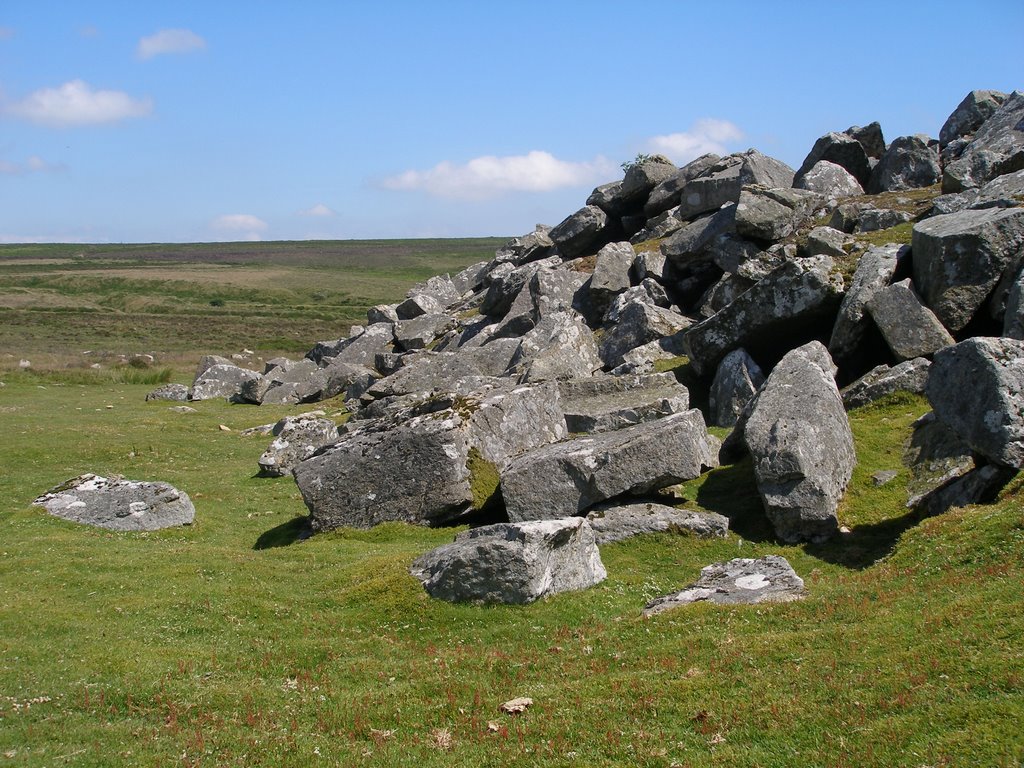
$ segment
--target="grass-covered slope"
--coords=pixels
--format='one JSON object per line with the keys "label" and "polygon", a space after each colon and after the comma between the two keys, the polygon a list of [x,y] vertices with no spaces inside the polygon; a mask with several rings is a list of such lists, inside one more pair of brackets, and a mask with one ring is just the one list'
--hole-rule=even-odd
{"label": "grass-covered slope", "polygon": [[[603,548],[609,579],[595,588],[522,607],[457,606],[430,600],[406,569],[416,554],[450,540],[454,532],[387,524],[369,532],[341,531],[296,542],[304,509],[292,480],[254,477],[267,437],[242,438],[237,431],[298,409],[202,403],[188,416],[142,400],[149,386],[110,382],[84,386],[12,372],[0,392],[0,681],[0,765],[21,766],[587,765],[862,766],[1019,765],[1024,756],[1024,495],[1017,480],[998,502],[919,521],[903,509],[905,474],[878,488],[870,478],[879,469],[900,469],[901,444],[911,421],[928,407],[920,399],[900,398],[851,414],[860,462],[840,514],[850,533],[822,548],[778,546],[761,516],[748,462],[721,468],[682,488],[680,502],[729,514],[734,532],[719,542],[667,535],[643,537]],[[61,521],[28,504],[35,495],[84,470],[172,482],[193,497],[198,515],[190,528],[147,534],[113,534]],[[731,608],[698,605],[645,620],[639,615],[645,601],[688,584],[712,561],[771,553],[784,554],[807,583],[809,596],[801,603]],[[518,718],[500,713],[501,702],[528,695],[535,704]]]}

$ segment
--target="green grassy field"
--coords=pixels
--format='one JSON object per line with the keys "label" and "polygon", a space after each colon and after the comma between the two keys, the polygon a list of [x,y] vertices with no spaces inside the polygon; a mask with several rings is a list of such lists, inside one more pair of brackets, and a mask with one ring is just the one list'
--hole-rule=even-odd
{"label": "green grassy field", "polygon": [[[851,531],[826,546],[776,545],[759,506],[749,461],[720,468],[678,489],[675,503],[726,513],[733,529],[726,540],[707,541],[672,535],[646,536],[602,548],[609,578],[597,587],[520,607],[453,605],[431,600],[406,570],[416,555],[451,539],[455,532],[389,524],[370,531],[343,530],[299,541],[305,509],[291,478],[257,478],[257,460],[269,439],[239,436],[239,431],[310,407],[253,407],[206,401],[189,415],[143,400],[152,383],[138,383],[126,372],[6,370],[0,391],[0,700],[0,766],[128,766],[491,765],[598,766],[1021,766],[1024,754],[1024,481],[1013,481],[998,502],[922,520],[907,512],[901,448],[911,422],[928,408],[920,398],[898,397],[851,414],[859,462],[839,515]],[[29,505],[36,494],[85,471],[170,482],[191,495],[198,513],[191,527],[148,534],[117,534],[68,523]],[[748,607],[691,606],[644,620],[639,613],[649,599],[686,586],[712,561],[774,554],[784,555],[808,584],[808,597],[799,603]],[[500,703],[522,695],[535,702],[522,716],[504,715]],[[877,488],[870,476],[881,468],[901,470],[897,480]],[[329,401],[327,412],[342,419],[341,405]]]}
{"label": "green grassy field", "polygon": [[191,365],[204,351],[228,354],[250,349],[266,359],[280,354],[301,355],[317,340],[344,337],[351,325],[365,322],[367,308],[400,299],[411,285],[437,274],[459,271],[471,263],[492,258],[503,238],[479,238],[454,240],[289,242],[146,245],[0,245],[0,370],[16,366],[23,357],[42,368],[88,367],[96,362],[107,365],[121,356],[145,352],[176,365]]}

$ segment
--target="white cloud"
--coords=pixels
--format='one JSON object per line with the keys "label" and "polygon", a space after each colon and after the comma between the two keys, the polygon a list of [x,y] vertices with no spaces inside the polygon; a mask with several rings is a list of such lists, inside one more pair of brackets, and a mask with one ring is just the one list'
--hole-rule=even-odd
{"label": "white cloud", "polygon": [[256,216],[248,214],[225,214],[216,218],[211,222],[211,226],[214,230],[227,236],[244,240],[260,240],[262,235],[268,228],[268,224]]}
{"label": "white cloud", "polygon": [[60,126],[82,125],[115,122],[123,119],[146,116],[152,112],[152,101],[148,99],[135,99],[121,91],[95,90],[87,83],[81,80],[72,80],[56,88],[39,89],[20,101],[8,105],[4,111],[9,115],[45,125]]}
{"label": "white cloud", "polygon": [[202,37],[187,29],[163,29],[154,34],[140,39],[137,49],[138,57],[145,60],[163,54],[186,53],[206,48],[206,42]]}
{"label": "white cloud", "polygon": [[300,215],[316,217],[330,217],[336,215],[336,212],[324,204],[318,203],[310,208],[300,211]]}
{"label": "white cloud", "polygon": [[566,187],[585,186],[607,180],[609,176],[618,174],[619,168],[602,156],[588,162],[576,162],[562,161],[545,151],[532,151],[525,155],[497,157],[485,156],[474,158],[462,166],[445,161],[426,171],[411,170],[382,180],[380,186],[395,190],[421,190],[438,197],[465,199],[483,199],[514,191],[541,192]]}
{"label": "white cloud", "polygon": [[53,172],[66,170],[66,166],[48,162],[37,156],[30,156],[23,162],[12,162],[0,159],[0,174],[9,175],[21,175],[26,173],[41,172]]}
{"label": "white cloud", "polygon": [[724,154],[729,151],[727,145],[742,139],[744,135],[741,129],[729,121],[710,118],[696,120],[688,131],[653,137],[647,141],[646,146],[650,151],[666,155],[677,164],[684,164],[706,153]]}

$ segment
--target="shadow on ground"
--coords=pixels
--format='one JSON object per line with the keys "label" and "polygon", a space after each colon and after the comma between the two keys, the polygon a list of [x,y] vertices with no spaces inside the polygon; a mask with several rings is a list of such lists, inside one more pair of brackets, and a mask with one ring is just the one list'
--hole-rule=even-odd
{"label": "shadow on ground", "polygon": [[308,538],[312,533],[309,518],[305,516],[298,516],[269,530],[260,535],[253,547],[256,550],[261,550],[288,546]]}

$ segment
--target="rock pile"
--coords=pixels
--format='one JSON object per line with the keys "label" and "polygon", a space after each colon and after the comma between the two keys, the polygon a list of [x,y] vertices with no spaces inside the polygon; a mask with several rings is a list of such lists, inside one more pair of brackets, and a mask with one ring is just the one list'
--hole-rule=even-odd
{"label": "rock pile", "polygon": [[[727,458],[749,450],[766,513],[783,541],[820,541],[838,530],[837,508],[856,461],[845,407],[860,406],[899,388],[928,394],[938,420],[966,441],[990,485],[1024,463],[1021,343],[1022,330],[1024,234],[1024,94],[975,91],[950,116],[937,139],[906,135],[886,144],[878,123],[823,135],[797,171],[754,150],[721,157],[707,154],[678,169],[663,157],[645,158],[629,167],[623,179],[596,188],[583,207],[553,227],[543,226],[502,246],[491,260],[416,285],[401,303],[375,307],[347,338],[318,342],[301,361],[274,359],[263,372],[246,371],[221,358],[203,358],[189,398],[224,397],[251,403],[300,403],[343,395],[353,416],[334,440],[295,465],[294,474],[316,530],[400,520],[434,525],[462,521],[513,521],[495,535],[502,542],[535,540],[528,523],[584,515],[596,507],[649,495],[717,465],[719,446],[690,402],[709,403],[708,420],[734,429],[722,449]],[[661,361],[686,356],[691,390],[655,371]],[[870,248],[857,235],[894,227],[892,243]],[[447,582],[446,567],[417,565],[428,584]],[[485,535],[475,533],[458,541],[460,552],[485,550]],[[941,180],[930,209],[914,206]],[[909,248],[903,226],[914,220]]]}

